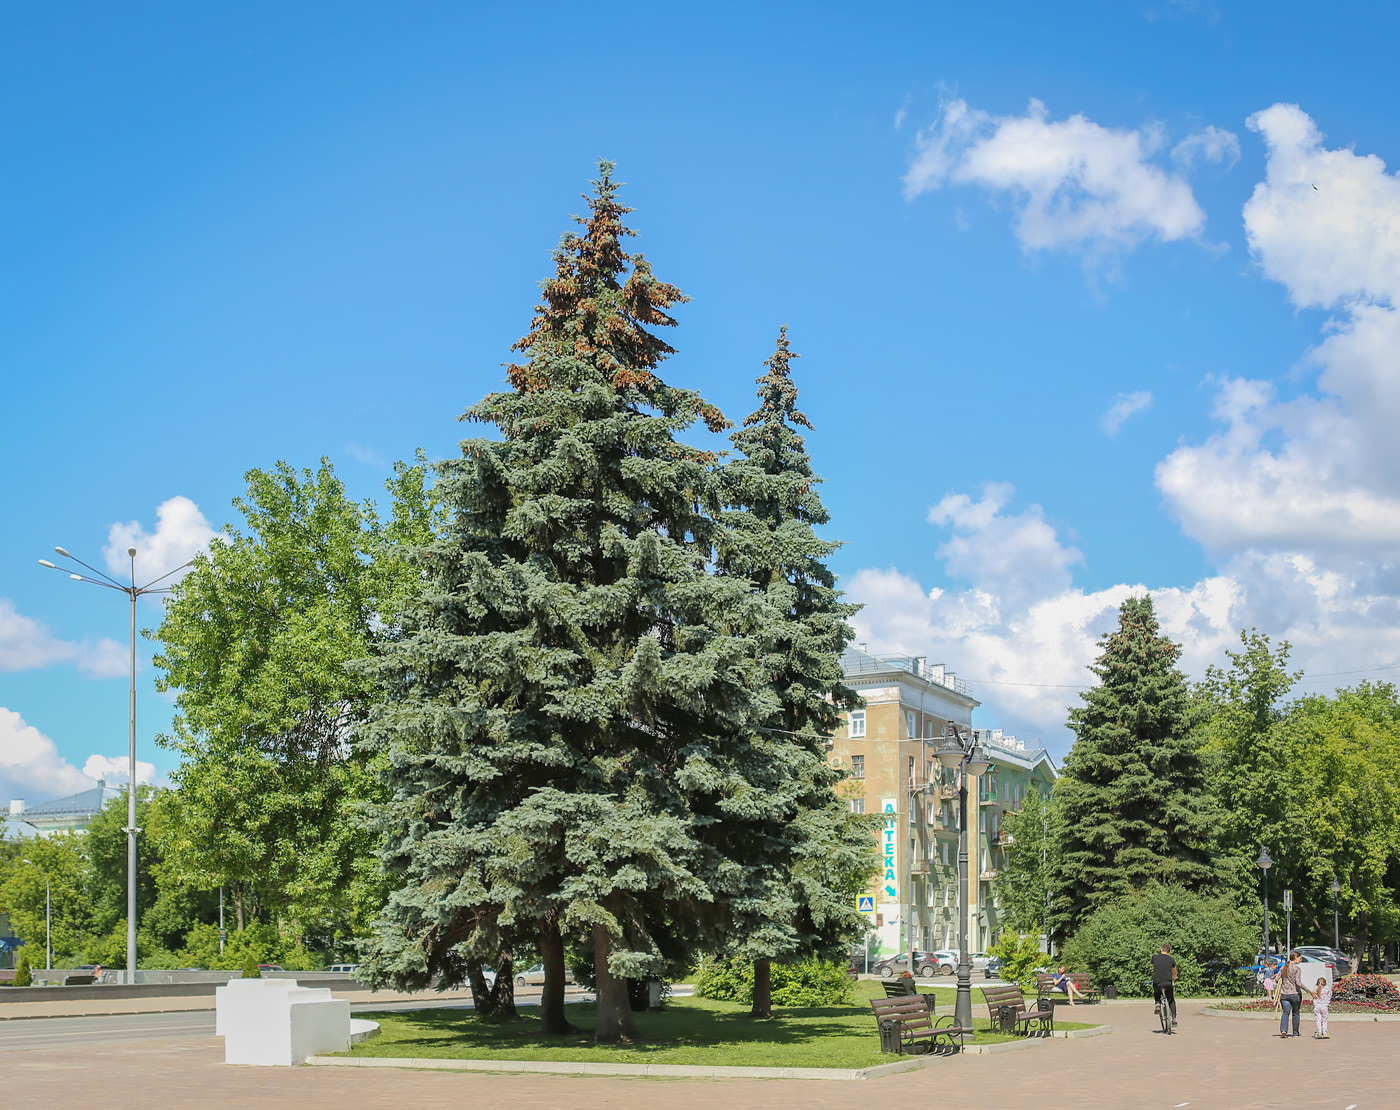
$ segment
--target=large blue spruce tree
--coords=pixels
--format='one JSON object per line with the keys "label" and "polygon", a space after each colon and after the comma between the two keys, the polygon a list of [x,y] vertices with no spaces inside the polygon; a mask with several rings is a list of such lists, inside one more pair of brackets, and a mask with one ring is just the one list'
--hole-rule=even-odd
{"label": "large blue spruce tree", "polygon": [[609,163],[603,163],[580,234],[564,237],[509,385],[466,410],[465,419],[490,426],[497,435],[463,441],[461,458],[443,467],[437,493],[452,518],[438,541],[421,552],[422,590],[395,642],[369,667],[388,695],[359,741],[373,756],[393,799],[377,811],[384,867],[394,887],[368,963],[376,980],[412,987],[439,975],[453,980],[514,944],[537,943],[547,968],[542,1027],[562,1032],[564,945],[588,943],[597,987],[597,1040],[634,1039],[627,980],[652,976],[680,955],[722,943],[757,871],[752,828],[771,820],[771,796],[788,789],[787,745],[750,726],[774,720],[777,706],[759,656],[774,618],[765,594],[745,578],[713,573],[720,497],[715,457],[677,438],[697,421],[714,432],[727,426],[722,414],[694,392],[666,385],[657,370],[672,349],[654,333],[683,296],[622,247],[628,231]]}

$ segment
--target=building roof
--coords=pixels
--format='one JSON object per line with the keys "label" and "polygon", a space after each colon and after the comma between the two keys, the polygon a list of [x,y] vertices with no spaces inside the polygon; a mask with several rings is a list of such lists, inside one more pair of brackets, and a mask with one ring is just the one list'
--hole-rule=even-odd
{"label": "building roof", "polygon": [[971,684],[959,679],[941,663],[930,664],[925,656],[892,655],[888,656],[876,656],[853,646],[849,646],[842,652],[841,663],[846,680],[872,680],[882,676],[904,678],[912,677],[968,703],[969,707],[979,704],[973,696]]}
{"label": "building roof", "polygon": [[121,790],[106,785],[105,780],[99,780],[94,788],[61,798],[49,801],[33,807],[26,807],[21,813],[13,815],[25,823],[58,823],[73,819],[90,818],[96,815],[107,801],[120,795]]}
{"label": "building roof", "polygon": [[1014,765],[1030,771],[1043,766],[1050,781],[1056,780],[1060,774],[1048,752],[1043,746],[1031,748],[1014,736],[1006,737],[1001,729],[974,729],[974,737],[987,753],[992,762]]}

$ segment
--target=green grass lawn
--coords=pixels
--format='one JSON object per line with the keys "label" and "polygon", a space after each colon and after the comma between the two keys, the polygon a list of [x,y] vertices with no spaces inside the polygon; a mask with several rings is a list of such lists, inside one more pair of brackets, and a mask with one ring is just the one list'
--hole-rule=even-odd
{"label": "green grass lawn", "polygon": [[[356,1014],[380,1022],[381,1034],[340,1055],[362,1057],[400,1057],[743,1066],[859,1068],[890,1062],[891,1056],[881,1056],[874,1019],[867,999],[884,994],[878,982],[858,982],[854,1005],[780,1010],[771,1022],[750,1019],[747,1005],[696,998],[673,999],[662,1012],[637,1013],[634,1019],[644,1042],[632,1045],[595,1045],[590,1039],[595,1017],[592,1003],[570,1003],[566,1008],[570,1022],[583,1031],[577,1035],[547,1036],[538,1033],[538,1008],[524,1005],[516,1021],[484,1019],[467,1010],[429,1009],[405,1012]],[[935,988],[935,1016],[952,1013],[955,989]],[[986,1031],[986,1017],[976,1020],[979,1044],[1015,1039]],[[985,1012],[980,990],[974,988],[973,1002]],[[1086,1028],[1085,1024],[1056,1022],[1056,1028]]]}

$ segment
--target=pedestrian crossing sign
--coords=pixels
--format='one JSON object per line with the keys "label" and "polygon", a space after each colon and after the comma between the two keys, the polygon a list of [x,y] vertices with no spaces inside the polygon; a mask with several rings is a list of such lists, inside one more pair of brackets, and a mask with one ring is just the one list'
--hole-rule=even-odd
{"label": "pedestrian crossing sign", "polygon": [[858,912],[863,913],[875,913],[875,900],[873,896],[865,895],[867,896],[858,896]]}

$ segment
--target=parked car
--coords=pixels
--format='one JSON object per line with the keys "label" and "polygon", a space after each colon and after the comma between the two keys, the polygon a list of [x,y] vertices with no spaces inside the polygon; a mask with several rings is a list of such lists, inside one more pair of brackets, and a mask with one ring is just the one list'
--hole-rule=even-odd
{"label": "parked car", "polygon": [[257,965],[259,972],[277,971],[280,972],[285,970],[282,966],[274,963],[260,963]]}
{"label": "parked car", "polygon": [[[524,971],[516,973],[515,980],[516,984],[523,986],[528,985],[532,986],[543,985],[545,981],[545,971],[543,963],[537,963]],[[564,980],[567,985],[574,982],[571,972],[566,965]]]}
{"label": "parked car", "polygon": [[990,957],[986,965],[983,970],[985,979],[990,979],[999,978],[1002,966],[1002,960],[998,957]]}
{"label": "parked car", "polygon": [[1321,960],[1332,964],[1335,978],[1340,978],[1350,974],[1352,970],[1350,959],[1347,955],[1334,948],[1323,946],[1299,946],[1296,950],[1307,956],[1314,956]]}
{"label": "parked car", "polygon": [[360,964],[356,963],[343,963],[329,966],[329,971],[336,973],[344,973],[352,975],[356,973],[360,968]]}
{"label": "parked car", "polygon": [[907,971],[922,977],[929,977],[937,974],[940,969],[939,953],[920,952],[916,951],[912,971],[908,952],[901,952],[871,964],[871,972],[885,978],[892,978],[903,974]]}
{"label": "parked car", "polygon": [[[1303,964],[1301,983],[1311,991],[1315,986],[1317,979],[1324,978],[1330,983],[1334,982],[1341,976],[1336,974],[1333,962],[1325,961],[1298,950],[1302,956]],[[1287,954],[1258,954],[1254,960],[1255,965],[1265,965],[1268,960],[1276,960],[1280,967],[1287,961]]]}

